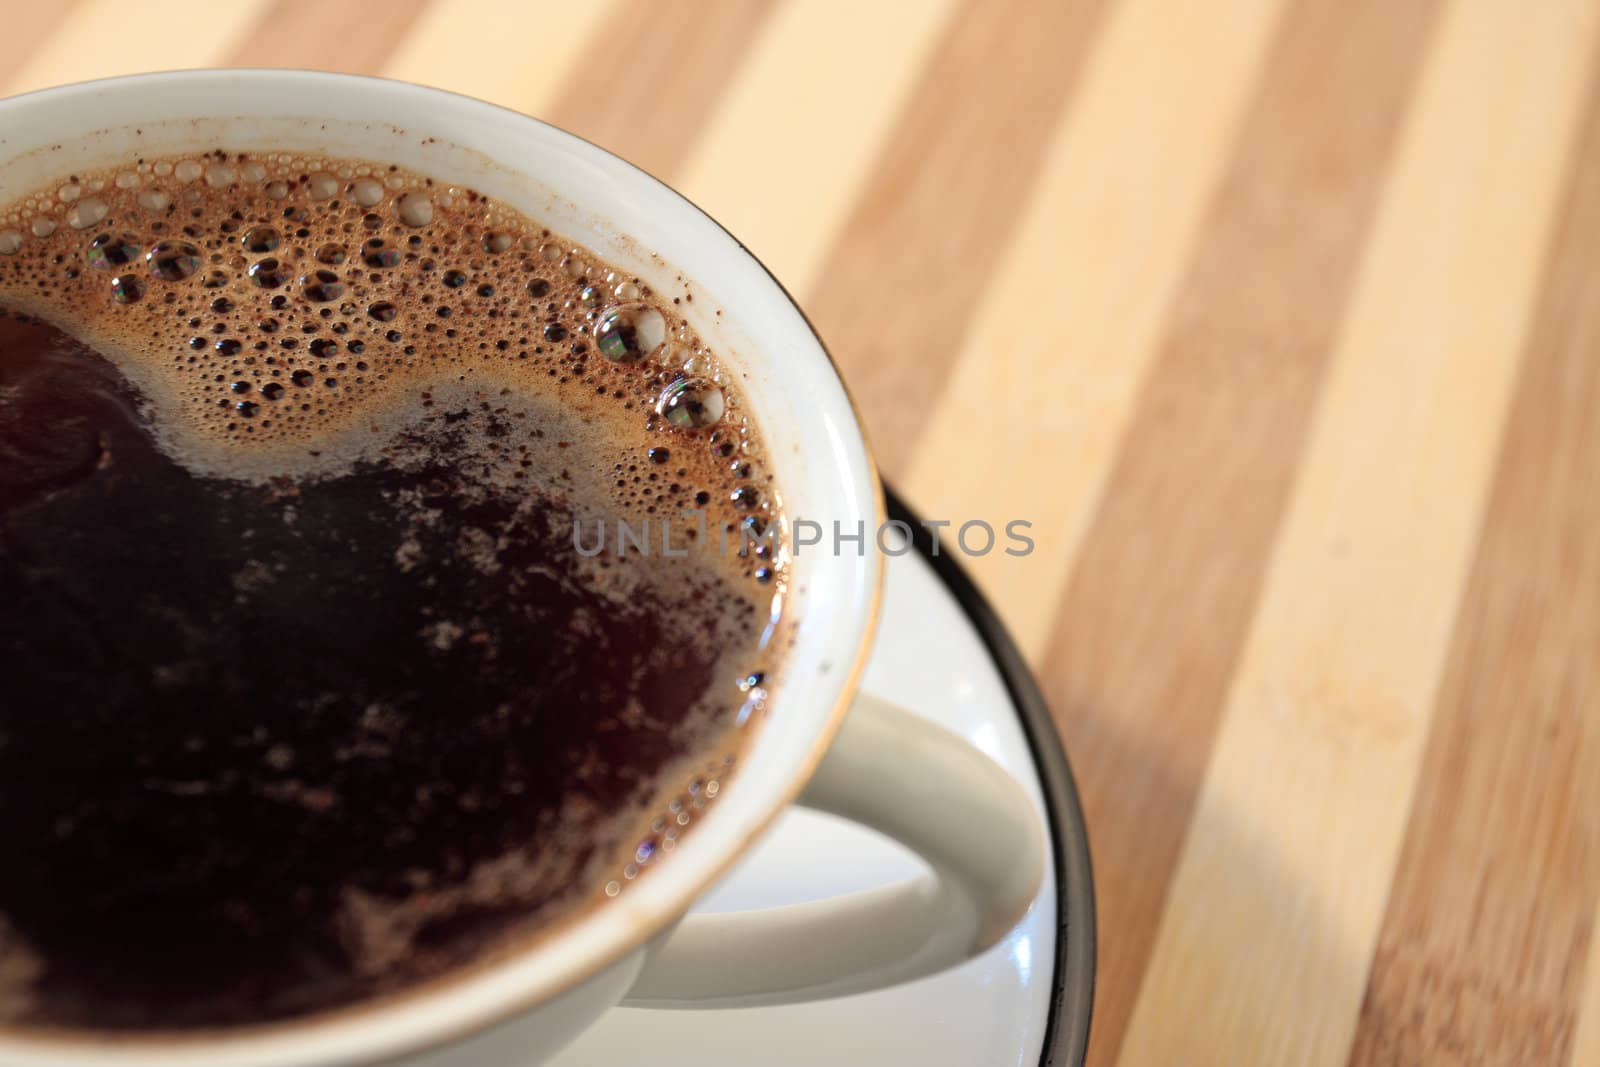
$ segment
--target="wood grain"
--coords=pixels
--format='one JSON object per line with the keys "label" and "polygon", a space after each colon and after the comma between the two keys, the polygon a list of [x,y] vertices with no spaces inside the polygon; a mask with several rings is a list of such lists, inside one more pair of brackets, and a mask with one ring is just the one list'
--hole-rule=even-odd
{"label": "wood grain", "polygon": [[[1600,1067],[1600,938],[1595,937],[1596,926],[1600,924],[1600,914],[1591,915],[1588,936],[1589,950],[1582,981],[1582,994],[1576,1010],[1576,1030],[1570,1062],[1575,1067]],[[1364,1010],[1392,1011],[1401,1001],[1385,1002],[1370,994]],[[1398,992],[1407,993],[1409,989],[1401,988]]]}
{"label": "wood grain", "polygon": [[923,0],[911,5],[861,4],[848,0],[816,0],[783,5],[750,47],[750,54],[677,178],[679,187],[745,243],[789,289],[802,294],[810,291],[829,248],[843,228],[860,187],[871,171],[890,125],[913,94],[915,79],[956,9],[955,0]]}
{"label": "wood grain", "polygon": [[1600,1064],[1600,489],[1600,0],[876,0],[398,0],[391,4],[259,0],[140,9],[107,0],[0,0],[0,92],[181,65],[313,66],[385,74],[465,92],[557,122],[671,180],[721,218],[790,284],[840,359],[889,477],[933,518],[1035,521],[1032,556],[966,559],[1044,678],[1085,796],[1099,878],[1101,972],[1091,1067],[1568,1067]]}
{"label": "wood grain", "polygon": [[[931,409],[921,415],[923,434],[905,482],[922,511],[938,518],[985,520],[1000,528],[1017,519],[1032,522],[1037,551],[1020,559],[996,551],[967,563],[1029,652],[1040,650],[1079,545],[1109,474],[1174,291],[1217,186],[1285,0],[1239,0],[1219,8],[1154,0],[1124,0],[1114,9],[1042,168],[1043,179],[1004,261],[994,269],[956,365]],[[997,465],[1031,466],[1033,478],[994,477]]]}
{"label": "wood grain", "polygon": [[[64,0],[60,3],[19,5],[6,12],[8,17],[5,34],[0,34],[0,71],[14,71],[29,59],[42,44],[46,42],[71,13],[75,0]],[[0,74],[0,89],[10,83]]]}
{"label": "wood grain", "polygon": [[1343,314],[1399,124],[1439,5],[1431,0],[1302,0],[1285,14],[1223,181],[1169,313],[1169,321],[1119,446],[1104,495],[1077,557],[1041,667],[1047,694],[1059,713],[1095,838],[1101,950],[1091,1064],[1116,1063],[1237,657],[1304,444],[1306,426]]}
{"label": "wood grain", "polygon": [[1387,186],[1246,645],[1240,660],[1123,1049],[1121,1063],[1342,1065],[1347,1057],[1422,755],[1433,700],[1467,570],[1564,179],[1596,24],[1594,7],[1550,5],[1533,12],[1487,0],[1456,0],[1440,24]]}
{"label": "wood grain", "polygon": [[609,148],[651,174],[673,173],[691,150],[690,134],[701,126],[744,61],[751,43],[774,8],[773,0],[619,0],[571,70],[572,75],[543,118]]}
{"label": "wood grain", "polygon": [[1596,300],[1593,253],[1600,239],[1600,110],[1591,102],[1581,157],[1555,229],[1559,236],[1526,352],[1524,368],[1433,720],[1427,753],[1371,974],[1352,1065],[1379,1067],[1417,1062],[1431,1050],[1459,1050],[1458,1063],[1481,1067],[1567,1062],[1600,892],[1600,652],[1600,393],[1600,304]]}
{"label": "wood grain", "polygon": [[1021,218],[1023,205],[1040,179],[1039,168],[1064,103],[1075,86],[1109,0],[1063,0],[1041,4],[1017,0],[965,4],[919,77],[909,108],[889,131],[874,170],[857,195],[853,210],[816,275],[805,306],[849,378],[879,460],[891,477],[903,476],[921,439],[928,409],[946,387],[972,316]]}
{"label": "wood grain", "polygon": [[[558,91],[614,16],[615,0],[590,0],[581,4],[563,0],[455,0],[430,4],[389,59],[383,72],[389,77],[447,88],[544,118]],[[494,33],[484,34],[485,26],[494,27]]]}
{"label": "wood grain", "polygon": [[149,71],[209,66],[221,62],[256,26],[271,0],[238,0],[225,4],[178,4],[164,10],[160,16],[131,16],[125,0],[76,0],[42,43],[17,67],[0,76],[0,92],[17,93],[71,82]]}
{"label": "wood grain", "polygon": [[348,73],[373,75],[378,73],[430,0],[385,0],[384,19],[372,19],[370,10],[363,4],[330,3],[326,0],[275,0],[225,61],[229,66],[335,69]]}

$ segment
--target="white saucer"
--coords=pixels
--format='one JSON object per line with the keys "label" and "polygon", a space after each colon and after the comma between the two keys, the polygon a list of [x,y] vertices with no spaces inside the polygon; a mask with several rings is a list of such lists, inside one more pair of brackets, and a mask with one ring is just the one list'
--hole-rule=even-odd
{"label": "white saucer", "polygon": [[[1086,1039],[1093,959],[1092,908],[1081,820],[1054,734],[1039,738],[1042,707],[1030,678],[1018,689],[1019,662],[988,610],[947,559],[936,569],[920,550],[890,560],[883,624],[863,685],[964,736],[1007,768],[1027,789],[1056,838],[1045,884],[1023,921],[995,948],[959,969],[890,990],[792,1007],[693,1011],[616,1008],[551,1062],[554,1067],[715,1067],[880,1067],[886,1063],[942,1067],[1077,1065]],[[782,817],[770,834],[698,907],[707,912],[766,907],[876,887],[916,875],[920,866],[907,852],[868,831],[830,817],[797,809]],[[1084,899],[1063,900],[1057,880],[1072,884]]]}

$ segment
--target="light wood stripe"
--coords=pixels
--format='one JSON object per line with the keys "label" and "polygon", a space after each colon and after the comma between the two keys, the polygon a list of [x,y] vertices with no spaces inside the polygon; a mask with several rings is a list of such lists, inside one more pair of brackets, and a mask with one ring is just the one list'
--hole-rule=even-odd
{"label": "light wood stripe", "polygon": [[132,13],[126,0],[79,0],[36,52],[3,82],[3,92],[10,94],[90,79],[131,73],[213,65],[245,38],[268,9],[271,0],[235,0],[221,4],[175,4],[156,12]]}
{"label": "light wood stripe", "polygon": [[1508,5],[1492,0],[1457,0],[1441,27],[1384,201],[1243,658],[1120,1060],[1126,1064],[1342,1064],[1348,1051],[1418,768],[1432,700],[1483,504],[1571,140],[1598,9],[1579,4]]}
{"label": "light wood stripe", "polygon": [[358,74],[377,74],[413,22],[429,4],[429,0],[384,0],[384,18],[376,19],[365,4],[330,2],[326,0],[277,0],[226,60],[223,65],[247,67],[280,67],[335,70]]}
{"label": "light wood stripe", "polygon": [[1591,916],[1588,932],[1589,952],[1585,967],[1582,995],[1578,1011],[1578,1021],[1572,1056],[1570,1060],[1571,1067],[1600,1067],[1600,936],[1595,935],[1600,928],[1600,911]]}
{"label": "light wood stripe", "polygon": [[1594,250],[1600,246],[1600,97],[1590,96],[1583,152],[1569,182],[1571,193],[1556,227],[1557,241],[1457,629],[1369,983],[1353,1064],[1374,1066],[1421,1061],[1434,1049],[1462,1048],[1482,1067],[1564,1064],[1572,1051],[1578,1001],[1600,890],[1600,612],[1600,366],[1600,308],[1595,299]]}
{"label": "light wood stripe", "polygon": [[1135,1000],[1226,695],[1304,442],[1305,428],[1338,330],[1398,129],[1439,4],[1433,0],[1297,0],[1287,12],[1230,163],[1119,448],[1106,492],[1082,545],[1040,671],[1076,770],[1094,837],[1100,940],[1091,1065],[1114,1064]]}
{"label": "light wood stripe", "polygon": [[880,463],[891,478],[899,479],[918,445],[929,409],[945,387],[980,296],[1019,224],[1065,101],[1076,85],[1111,0],[990,0],[962,6],[927,64],[907,110],[889,133],[874,171],[816,276],[805,306],[842,367],[862,412]]}
{"label": "light wood stripe", "polygon": [[957,0],[921,0],[913,4],[861,4],[848,0],[789,0],[768,24],[718,110],[678,178],[678,187],[736,234],[793,292],[806,292],[845,219],[891,125],[915,88],[919,74],[955,9]]}
{"label": "light wood stripe", "polygon": [[[1090,60],[1081,90],[1044,166],[1040,189],[1003,264],[985,280],[982,308],[937,404],[930,413],[906,485],[925,514],[942,520],[1032,521],[1036,552],[1020,560],[997,552],[969,561],[976,576],[1031,655],[1039,652],[1068,568],[1107,475],[1176,282],[1220,176],[1282,0],[1243,0],[1223,6],[1169,4],[1161,0],[1122,0]],[[996,467],[1037,463],[1035,479],[996,478]]]}
{"label": "light wood stripe", "polygon": [[588,54],[594,41],[616,18],[616,0],[453,0],[435,0],[415,23],[384,69],[386,76],[450,89],[542,117],[582,56]]}
{"label": "light wood stripe", "polygon": [[571,76],[543,117],[620,155],[654,175],[675,173],[692,148],[692,138],[739,72],[759,31],[773,10],[774,0],[619,0],[602,32],[596,34],[571,68]]}
{"label": "light wood stripe", "polygon": [[[39,48],[71,13],[76,0],[62,0],[58,3],[34,3],[16,4],[7,9],[5,32],[0,35],[0,71],[15,70],[30,59]],[[0,75],[0,91],[7,91],[8,80]]]}

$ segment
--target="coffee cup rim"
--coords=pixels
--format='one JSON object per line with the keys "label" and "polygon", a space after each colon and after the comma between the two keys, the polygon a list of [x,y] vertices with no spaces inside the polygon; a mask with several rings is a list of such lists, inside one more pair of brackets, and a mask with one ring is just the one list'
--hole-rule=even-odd
{"label": "coffee cup rim", "polygon": [[[666,865],[620,896],[521,948],[379,999],[292,1020],[205,1032],[93,1033],[0,1027],[0,1062],[21,1067],[59,1067],[89,1060],[109,1067],[279,1067],[367,1063],[436,1047],[517,1015],[577,986],[663,934],[725,873],[796,799],[835,737],[859,685],[881,610],[884,576],[882,557],[868,550],[858,566],[828,571],[838,612],[851,612],[837,629],[814,620],[814,642],[830,639],[816,684],[821,692],[801,743],[774,761],[787,764],[781,782],[733,780],[714,812]],[[825,457],[853,503],[842,509],[881,529],[886,513],[882,483],[856,406],[831,353],[794,298],[763,263],[708,213],[661,180],[582,137],[528,115],[464,95],[390,79],[302,70],[232,69],[159,72],[68,84],[0,100],[0,202],[30,190],[5,186],[5,173],[16,161],[94,132],[124,134],[141,120],[130,110],[138,98],[169,111],[143,123],[153,134],[183,123],[314,122],[321,115],[278,115],[260,103],[319,97],[340,123],[443,145],[438,160],[459,147],[498,166],[501,178],[525,178],[582,208],[592,208],[549,179],[549,158],[534,166],[530,152],[562,157],[613,195],[622,190],[644,206],[620,213],[637,221],[641,210],[665,212],[740,280],[741,290],[764,289],[767,295],[749,314],[762,328],[785,331],[785,352],[813,352],[805,401],[829,407]],[[80,129],[27,140],[27,123],[53,123],[88,110]],[[774,349],[751,338],[752,349],[737,360],[775,360]],[[654,251],[660,246],[619,221],[615,231]],[[705,274],[664,253],[661,259],[703,285]],[[758,420],[766,430],[774,409],[757,402]],[[780,714],[805,701],[779,696]],[[195,153],[211,147],[196,129]],[[414,165],[374,149],[377,159]],[[237,144],[263,150],[295,145]],[[496,130],[510,147],[489,144]],[[482,141],[458,141],[465,128]],[[56,177],[75,169],[63,158]],[[186,97],[204,106],[183,107],[177,102]],[[596,221],[614,218],[595,208]]]}

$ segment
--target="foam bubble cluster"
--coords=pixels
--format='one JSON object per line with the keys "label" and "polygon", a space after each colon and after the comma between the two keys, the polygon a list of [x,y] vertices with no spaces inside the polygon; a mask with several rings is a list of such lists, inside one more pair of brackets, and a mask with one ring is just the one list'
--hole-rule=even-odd
{"label": "foam bubble cluster", "polygon": [[[198,473],[251,480],[333,474],[380,451],[404,422],[442,399],[533,397],[562,410],[587,451],[610,469],[610,503],[659,516],[699,507],[731,531],[752,499],[770,511],[777,498],[761,458],[760,442],[728,370],[685,320],[680,303],[597,255],[473,190],[439,183],[398,167],[289,153],[218,153],[202,157],[140,160],[127,166],[73,176],[0,209],[0,305],[49,319],[111,356],[152,402],[164,448]],[[665,470],[645,458],[652,448],[674,458]]]}

